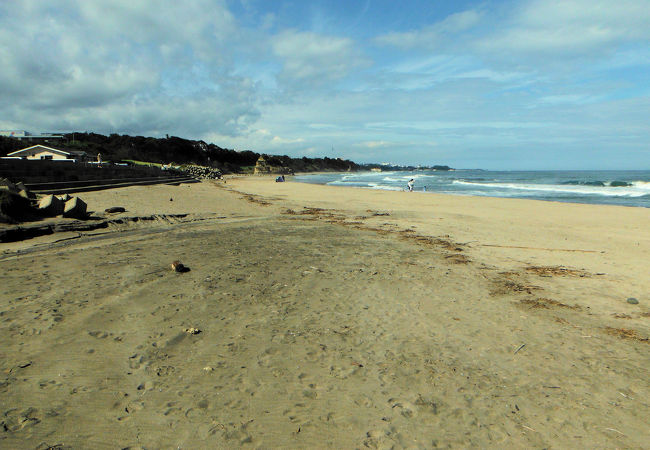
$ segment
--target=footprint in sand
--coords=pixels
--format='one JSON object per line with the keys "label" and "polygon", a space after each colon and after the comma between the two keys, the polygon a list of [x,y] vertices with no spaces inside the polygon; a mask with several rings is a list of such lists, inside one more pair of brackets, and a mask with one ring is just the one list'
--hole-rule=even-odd
{"label": "footprint in sand", "polygon": [[283,411],[283,415],[287,417],[292,423],[296,423],[304,421],[303,420],[303,419],[298,408],[300,408],[304,407],[304,403],[297,403],[295,408],[293,408],[287,409]]}
{"label": "footprint in sand", "polygon": [[133,401],[135,402],[130,402],[124,409],[126,413],[130,414],[140,410],[144,409],[145,405],[144,402],[140,401]]}
{"label": "footprint in sand", "polygon": [[373,449],[390,449],[395,447],[395,441],[390,437],[393,433],[389,430],[385,429],[375,429],[367,432],[366,434],[366,438],[363,442],[364,446]]}
{"label": "footprint in sand", "polygon": [[206,417],[206,413],[204,409],[204,408],[190,408],[185,411],[185,417],[191,421],[200,420]]}
{"label": "footprint in sand", "polygon": [[88,331],[88,334],[93,337],[100,339],[103,339],[113,335],[113,333],[109,333],[104,331]]}
{"label": "footprint in sand", "polygon": [[[312,385],[310,385],[310,389],[307,389],[303,391],[302,395],[306,398],[313,400],[317,398],[318,398],[318,392],[315,387],[316,386],[312,384]],[[312,388],[311,386],[315,386]]]}
{"label": "footprint in sand", "polygon": [[361,399],[357,399],[354,401],[357,406],[363,407],[370,408],[374,407],[374,403],[370,397],[366,395],[362,395]]}
{"label": "footprint in sand", "polygon": [[37,416],[38,410],[31,407],[21,411],[17,409],[11,409],[4,412],[0,426],[5,432],[15,432],[37,424],[41,421]]}
{"label": "footprint in sand", "polygon": [[54,380],[50,380],[44,379],[39,381],[39,388],[44,389],[52,387],[57,387],[62,385],[62,383],[58,383]]}
{"label": "footprint in sand", "polygon": [[328,413],[319,417],[320,422],[335,422],[341,419],[339,415],[334,413],[335,412],[328,412]]}
{"label": "footprint in sand", "polygon": [[258,360],[257,362],[259,366],[264,367],[269,367],[272,365],[274,358],[278,351],[277,349],[273,348],[267,348],[262,354],[258,356]]}
{"label": "footprint in sand", "polygon": [[154,382],[152,381],[141,382],[137,387],[137,390],[140,391],[147,391],[152,390],[155,386]]}
{"label": "footprint in sand", "polygon": [[323,356],[322,352],[318,351],[310,351],[306,353],[305,360],[311,362],[315,362],[323,359]]}
{"label": "footprint in sand", "polygon": [[354,375],[364,369],[357,365],[352,365],[348,367],[334,366],[330,366],[330,375],[336,378],[342,379],[346,379],[350,376]]}
{"label": "footprint in sand", "polygon": [[143,363],[147,361],[147,358],[144,356],[136,353],[129,358],[129,367],[132,369],[139,369]]}
{"label": "footprint in sand", "polygon": [[229,424],[224,426],[225,429],[223,430],[222,435],[225,440],[232,440],[237,441],[241,444],[251,444],[253,440],[252,436],[248,433],[247,429],[249,422],[241,424]]}
{"label": "footprint in sand", "polygon": [[414,404],[407,401],[394,398],[390,398],[388,402],[392,409],[398,412],[403,416],[410,419],[417,416],[417,408]]}
{"label": "footprint in sand", "polygon": [[176,369],[175,368],[174,366],[160,366],[162,367],[157,367],[154,371],[157,376],[162,377],[168,376],[174,373]]}

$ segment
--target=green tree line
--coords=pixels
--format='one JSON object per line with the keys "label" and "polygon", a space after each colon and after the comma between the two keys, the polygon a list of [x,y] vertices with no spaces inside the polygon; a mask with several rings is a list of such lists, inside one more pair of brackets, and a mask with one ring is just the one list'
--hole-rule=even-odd
{"label": "green tree line", "polygon": [[[160,138],[112,134],[108,136],[89,132],[75,133],[64,134],[64,139],[44,144],[62,150],[84,151],[93,159],[100,152],[103,160],[116,162],[126,160],[133,160],[167,164],[195,164],[216,168],[225,173],[238,173],[250,171],[257,161],[261,154],[250,150],[240,151],[222,148],[214,144],[171,136]],[[326,171],[354,171],[360,169],[357,164],[349,160],[326,158],[294,158],[284,155],[264,155],[269,165],[285,167],[295,172]],[[5,156],[10,153],[37,143],[35,142],[23,141],[13,138],[0,136],[0,156]]]}

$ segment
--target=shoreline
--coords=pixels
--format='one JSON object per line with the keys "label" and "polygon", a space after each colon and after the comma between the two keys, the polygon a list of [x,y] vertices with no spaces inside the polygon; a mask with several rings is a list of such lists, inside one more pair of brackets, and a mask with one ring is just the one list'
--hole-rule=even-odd
{"label": "shoreline", "polygon": [[[512,197],[500,197],[496,196],[454,193],[444,193],[432,191],[414,191],[410,194],[431,194],[443,196],[448,196],[466,198],[466,197],[477,198],[495,199],[508,201],[509,200],[521,200],[525,201],[564,204],[579,205],[603,206],[610,207],[633,208],[638,208],[649,209],[650,207],[642,206],[624,205],[620,205],[604,203],[586,203],[566,201],[554,200],[524,198]],[[349,189],[357,189],[390,192],[400,192],[408,193],[406,189],[400,190],[385,189],[359,186],[339,186],[315,183],[305,183],[296,181],[296,183],[305,184],[312,184],[329,187],[339,187]],[[288,177],[286,181],[292,181]]]}
{"label": "shoreline", "polygon": [[[650,185],[650,171],[611,171],[481,171],[480,174],[494,174],[491,181],[486,183],[481,177],[474,181],[470,174],[468,179],[462,178],[458,180],[441,175],[437,172],[395,171],[382,173],[356,172],[363,177],[353,183],[367,184],[348,186],[365,189],[373,189],[399,192],[405,190],[407,177],[416,177],[416,193],[435,193],[449,195],[523,199],[580,204],[598,204],[620,206],[650,208],[650,204],[644,200],[650,194],[643,186]],[[609,188],[608,182],[617,180],[616,175],[608,181],[593,180],[588,176],[583,180],[574,180],[578,177],[588,175],[607,175],[608,172],[619,175],[624,179],[632,173],[637,173],[641,179],[634,181],[618,181],[618,183],[631,183],[626,186],[619,184]],[[540,182],[535,176],[527,180],[516,177],[510,179],[510,175],[498,176],[499,174],[531,174],[535,175],[576,174],[566,179],[548,183]],[[385,177],[396,176],[404,178],[404,186],[395,184],[396,180],[388,178],[383,179],[365,178],[364,175]],[[438,181],[432,186],[426,184],[426,178],[436,176]],[[320,183],[311,183],[307,181],[298,181],[307,184],[325,184],[342,180],[326,180]],[[491,190],[505,188],[508,193],[498,194]],[[470,186],[478,192],[464,192],[465,186]],[[419,176],[424,176],[425,189],[421,187],[422,181],[417,181]],[[453,187],[457,181],[461,181],[462,187]],[[345,171],[331,174],[348,175]],[[465,170],[471,174],[476,170]],[[597,192],[600,188],[608,191]],[[539,192],[535,195],[526,192]],[[328,175],[328,173],[321,173],[316,175]],[[444,184],[451,180],[452,184]],[[345,183],[336,185],[343,186]],[[300,174],[306,176],[311,174]],[[606,176],[602,179],[608,180]]]}
{"label": "shoreline", "polygon": [[[90,211],[124,205],[128,212],[115,217],[158,215],[157,221],[115,224],[97,234],[47,236],[2,246],[5,284],[0,287],[4,382],[0,386],[4,430],[0,444],[12,447],[29,445],[180,447],[351,448],[429,447],[642,447],[650,438],[647,427],[649,386],[650,286],[644,271],[650,256],[650,210],[484,197],[428,196],[291,182],[275,183],[272,177],[243,177],[189,185],[134,187],[84,194]],[[174,259],[190,269],[179,274],[168,267]],[[171,214],[188,214],[180,221],[162,219]]]}

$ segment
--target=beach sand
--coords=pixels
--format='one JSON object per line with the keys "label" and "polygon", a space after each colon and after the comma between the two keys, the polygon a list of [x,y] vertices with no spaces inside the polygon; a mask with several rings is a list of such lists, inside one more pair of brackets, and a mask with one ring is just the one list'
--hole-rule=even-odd
{"label": "beach sand", "polygon": [[[650,441],[650,342],[650,213],[648,209],[382,191],[274,182],[272,177],[243,177],[177,186],[142,186],[79,194],[92,211],[123,205],[127,211],[113,218],[146,217],[150,220],[124,220],[97,231],[61,233],[0,245],[2,280],[0,284],[0,448],[465,448],[647,448]],[[173,272],[169,265],[178,259],[190,270]]]}

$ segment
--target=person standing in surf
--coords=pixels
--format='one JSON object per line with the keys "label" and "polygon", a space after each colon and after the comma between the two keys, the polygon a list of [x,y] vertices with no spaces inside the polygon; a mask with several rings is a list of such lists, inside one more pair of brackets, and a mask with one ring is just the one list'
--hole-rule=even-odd
{"label": "person standing in surf", "polygon": [[412,192],[413,191],[414,179],[410,179],[407,184],[408,190],[410,192]]}

